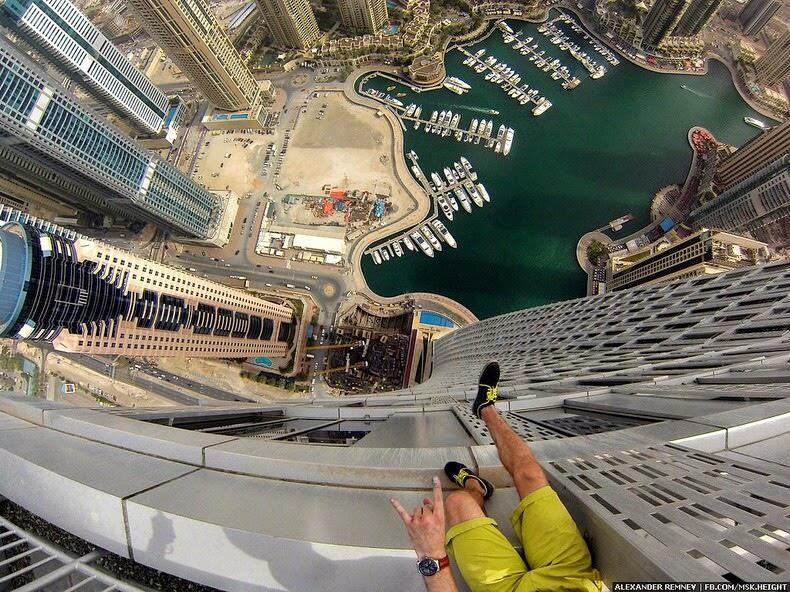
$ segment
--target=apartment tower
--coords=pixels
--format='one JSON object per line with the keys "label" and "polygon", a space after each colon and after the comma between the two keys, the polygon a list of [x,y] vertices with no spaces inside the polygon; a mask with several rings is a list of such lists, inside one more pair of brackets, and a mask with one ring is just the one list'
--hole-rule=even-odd
{"label": "apartment tower", "polygon": [[32,45],[74,80],[143,133],[156,134],[160,132],[169,109],[168,98],[127,60],[124,55],[68,0],[18,0],[0,3],[0,22],[16,32],[19,36]]}
{"label": "apartment tower", "polygon": [[790,121],[786,121],[765,132],[759,134],[722,161],[718,166],[714,181],[719,192],[724,191],[747,178],[766,165],[790,152]]}
{"label": "apartment tower", "polygon": [[205,0],[129,0],[129,4],[137,13],[145,30],[208,100],[213,105],[221,110],[236,111],[249,109],[256,105],[260,99],[259,87],[250,71],[214,16]]}
{"label": "apartment tower", "polygon": [[309,0],[258,0],[258,6],[263,18],[273,37],[275,46],[289,48],[306,48],[312,45],[321,35]]}
{"label": "apartment tower", "polygon": [[687,0],[656,0],[646,16],[642,26],[642,46],[649,48],[657,48],[662,41],[667,37],[671,35],[675,27],[687,4]]}
{"label": "apartment tower", "polygon": [[755,62],[755,66],[757,73],[757,81],[765,85],[770,86],[783,82],[790,74],[790,29],[788,29],[775,41],[771,44],[760,58]]}
{"label": "apartment tower", "polygon": [[673,33],[674,36],[689,37],[696,35],[706,26],[721,4],[721,0],[691,0],[686,9],[683,13]]}
{"label": "apartment tower", "polygon": [[135,255],[127,251],[46,224],[31,224],[14,212],[3,210],[0,214],[0,242],[2,281],[0,285],[0,336],[51,343],[56,351],[133,356],[177,356],[238,358],[261,355],[272,357],[284,355],[293,329],[291,308]]}
{"label": "apartment tower", "polygon": [[738,19],[743,29],[744,33],[750,36],[754,36],[758,34],[767,23],[776,13],[780,9],[782,4],[780,0],[750,0],[740,13]]}
{"label": "apartment tower", "polygon": [[355,29],[362,30],[368,33],[376,33],[383,25],[387,20],[388,16],[386,0],[339,0],[338,4],[341,20],[344,26]]}
{"label": "apartment tower", "polygon": [[100,211],[154,223],[168,230],[200,239],[212,238],[225,208],[220,198],[192,181],[172,165],[146,150],[83,106],[69,93],[45,74],[40,66],[7,44],[0,44],[0,136],[4,137],[4,158],[0,159],[0,171],[32,186],[42,189],[55,199],[85,211]]}

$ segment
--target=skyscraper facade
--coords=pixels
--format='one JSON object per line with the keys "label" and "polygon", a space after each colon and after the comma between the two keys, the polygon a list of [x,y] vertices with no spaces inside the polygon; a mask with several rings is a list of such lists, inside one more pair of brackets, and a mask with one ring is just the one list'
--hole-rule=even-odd
{"label": "skyscraper facade", "polygon": [[137,13],[145,30],[199,90],[215,107],[225,110],[234,111],[250,109],[259,102],[259,88],[252,74],[214,16],[205,0],[130,0],[129,3]]}
{"label": "skyscraper facade", "polygon": [[259,10],[274,39],[274,44],[281,47],[298,48],[306,48],[312,45],[321,34],[311,6],[309,0],[258,0]]}
{"label": "skyscraper facade", "polygon": [[31,225],[6,209],[0,212],[0,336],[49,342],[59,351],[140,356],[246,357],[255,355],[276,356],[285,354],[292,327],[292,311],[289,307],[264,300],[256,296],[135,255],[124,250],[46,225]]}
{"label": "skyscraper facade", "polygon": [[139,130],[145,133],[156,134],[162,130],[164,120],[169,108],[168,98],[127,60],[119,50],[68,0],[10,0],[0,3],[0,22],[8,26],[89,91],[115,110]]}
{"label": "skyscraper facade", "polygon": [[757,79],[760,83],[770,86],[780,83],[786,79],[790,74],[790,30],[786,30],[780,37],[771,44],[760,58],[755,62],[755,66],[757,73]]}
{"label": "skyscraper facade", "polygon": [[378,31],[386,21],[388,16],[386,0],[338,0],[338,6],[342,23],[347,27],[364,30],[370,33],[374,33]]}
{"label": "skyscraper facade", "polygon": [[76,184],[85,186],[92,203],[83,203],[73,195],[64,195],[61,199],[82,210],[99,209],[114,213],[122,212],[132,219],[150,221],[168,230],[203,239],[212,237],[222,216],[224,206],[219,197],[193,182],[172,165],[140,147],[132,140],[83,107],[66,91],[46,75],[37,64],[6,44],[0,44],[0,132],[10,153],[19,155],[16,164],[0,160],[0,169],[19,169],[20,162],[30,170],[34,162],[55,172],[46,182],[52,182],[64,177]]}
{"label": "skyscraper facade", "polygon": [[657,48],[662,41],[673,32],[675,26],[687,5],[688,0],[656,0],[646,16],[642,26],[642,46],[648,48]]}
{"label": "skyscraper facade", "polygon": [[745,34],[752,36],[757,35],[767,23],[781,7],[781,0],[750,0],[740,13],[738,18]]}
{"label": "skyscraper facade", "polygon": [[786,155],[764,166],[745,179],[698,208],[689,215],[687,222],[694,228],[716,228],[740,234],[747,234],[771,244],[782,245],[790,243],[790,155]]}
{"label": "skyscraper facade", "polygon": [[724,191],[750,176],[769,163],[790,152],[790,121],[786,121],[768,131],[759,134],[722,161],[718,166],[714,181],[719,192]]}
{"label": "skyscraper facade", "polygon": [[673,32],[673,36],[688,37],[697,35],[708,23],[721,4],[721,0],[691,0],[687,7],[680,18]]}

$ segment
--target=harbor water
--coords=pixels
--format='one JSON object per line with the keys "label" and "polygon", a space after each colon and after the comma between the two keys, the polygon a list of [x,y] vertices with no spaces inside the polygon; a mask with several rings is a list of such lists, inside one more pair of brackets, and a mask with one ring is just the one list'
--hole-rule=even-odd
{"label": "harbor water", "polygon": [[553,106],[538,118],[531,114],[532,105],[522,106],[496,86],[463,64],[464,54],[452,49],[446,59],[448,76],[457,76],[472,86],[471,91],[461,97],[445,89],[419,93],[379,76],[363,85],[389,93],[407,105],[412,102],[423,106],[422,118],[429,118],[432,111],[450,109],[462,115],[460,125],[465,130],[473,118],[494,119],[494,134],[501,123],[516,129],[512,150],[507,157],[475,144],[414,130],[407,121],[404,150],[414,150],[426,175],[444,169],[465,154],[475,168],[492,201],[468,214],[461,209],[451,223],[439,215],[459,244],[457,250],[445,246],[433,259],[414,251],[376,266],[370,256],[364,256],[362,269],[369,286],[379,295],[392,296],[408,292],[434,292],[457,300],[481,318],[585,295],[586,277],[576,263],[575,249],[579,236],[629,212],[635,216],[614,238],[635,232],[649,221],[650,197],[663,186],[684,181],[692,158],[686,134],[694,124],[708,128],[719,140],[738,146],[758,132],[743,122],[744,115],[766,120],[747,106],[735,90],[728,70],[718,62],[711,62],[707,76],[653,74],[622,59],[617,67],[609,64],[579,37],[575,39],[587,53],[608,70],[604,77],[594,81],[579,62],[538,33],[536,24],[508,21],[515,31],[523,29],[522,37],[532,36],[546,54],[560,59],[582,83],[569,91],[505,43],[498,29],[483,41],[466,48],[473,53],[482,48],[521,74],[523,81],[551,100]]}

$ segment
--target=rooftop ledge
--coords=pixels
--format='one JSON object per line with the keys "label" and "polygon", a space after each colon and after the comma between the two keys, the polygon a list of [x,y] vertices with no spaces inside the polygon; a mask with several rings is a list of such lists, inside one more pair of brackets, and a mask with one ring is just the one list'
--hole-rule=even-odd
{"label": "rooftop ledge", "polygon": [[[386,499],[395,495],[406,505],[417,505],[447,459],[467,461],[500,487],[488,510],[515,543],[508,517],[518,498],[492,446],[415,448],[326,447],[193,432],[141,421],[103,410],[75,408],[20,396],[1,396],[0,411],[0,494],[56,525],[117,554],[193,581],[229,590],[370,590],[370,573],[376,573],[376,590],[422,590],[406,535]],[[587,436],[537,442],[531,446],[590,542],[606,582],[630,580],[704,580],[784,581],[789,569],[786,509],[789,503],[790,400],[782,399],[743,408]],[[733,545],[750,553],[735,553]]]}

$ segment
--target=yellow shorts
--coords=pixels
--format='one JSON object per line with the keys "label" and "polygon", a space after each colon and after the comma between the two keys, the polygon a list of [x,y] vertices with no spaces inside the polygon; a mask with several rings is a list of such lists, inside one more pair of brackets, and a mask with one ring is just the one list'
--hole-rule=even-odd
{"label": "yellow shorts", "polygon": [[445,542],[471,592],[506,592],[559,591],[600,592],[602,584],[598,571],[593,569],[588,548],[573,520],[551,486],[545,486],[527,495],[512,514],[511,520],[516,533],[522,543],[526,562],[497,527],[496,521],[488,517],[477,518],[454,525],[447,532]]}

